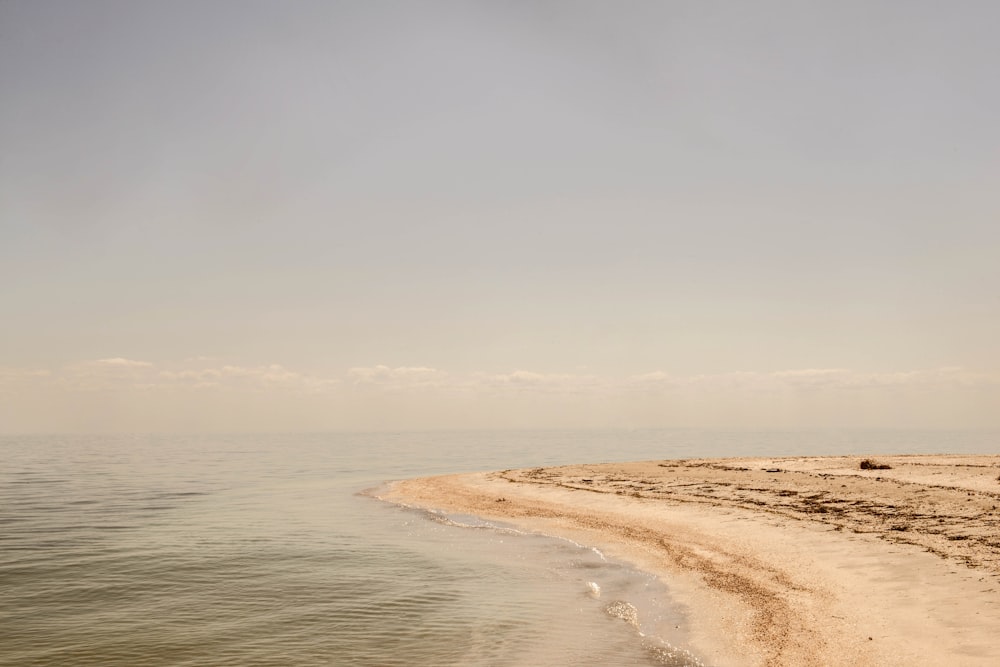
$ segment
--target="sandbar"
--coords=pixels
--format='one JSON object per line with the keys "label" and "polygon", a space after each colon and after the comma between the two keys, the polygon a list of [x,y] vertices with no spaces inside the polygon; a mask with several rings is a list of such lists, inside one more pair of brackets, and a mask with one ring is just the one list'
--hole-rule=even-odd
{"label": "sandbar", "polygon": [[909,455],[881,456],[696,459],[575,465],[441,476],[394,482],[384,498],[422,508],[477,515],[591,545],[659,576],[689,610],[693,650],[711,665],[823,666],[844,665],[1000,665],[1000,455]]}

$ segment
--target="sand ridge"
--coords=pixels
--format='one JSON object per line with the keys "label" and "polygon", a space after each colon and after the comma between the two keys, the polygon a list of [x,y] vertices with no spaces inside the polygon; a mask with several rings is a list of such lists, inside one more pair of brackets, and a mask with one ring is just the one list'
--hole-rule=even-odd
{"label": "sand ridge", "polygon": [[810,665],[998,664],[1000,650],[1000,456],[888,456],[874,459],[883,469],[861,470],[861,457],[814,457],[703,459],[561,466],[409,480],[395,484],[389,499],[427,507],[513,521],[530,528],[593,544],[660,574],[689,603],[699,648],[711,664]]}
{"label": "sand ridge", "polygon": [[[795,520],[810,521],[857,533],[869,533],[891,542],[919,545],[929,551],[1000,575],[1000,457],[944,457],[915,455],[871,458],[856,457],[768,458],[717,460],[689,460],[658,462],[653,470],[648,463],[566,467],[503,472],[500,476],[513,482],[547,483],[599,493],[627,494],[634,497],[759,510]],[[888,469],[859,469],[862,460],[869,460]]]}

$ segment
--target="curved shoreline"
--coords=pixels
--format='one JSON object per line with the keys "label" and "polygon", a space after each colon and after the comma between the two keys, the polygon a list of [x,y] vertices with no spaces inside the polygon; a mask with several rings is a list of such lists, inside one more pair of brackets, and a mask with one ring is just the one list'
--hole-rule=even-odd
{"label": "curved shoreline", "polygon": [[890,456],[877,459],[889,469],[859,470],[859,457],[806,457],[711,459],[578,465],[425,478],[396,482],[385,498],[424,507],[499,519],[592,545],[662,577],[690,610],[695,650],[715,665],[987,665],[1000,660],[1000,456]]}

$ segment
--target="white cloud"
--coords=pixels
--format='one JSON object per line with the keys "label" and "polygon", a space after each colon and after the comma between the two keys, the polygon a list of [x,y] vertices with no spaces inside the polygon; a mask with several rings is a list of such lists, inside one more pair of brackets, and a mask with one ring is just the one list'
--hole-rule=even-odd
{"label": "white cloud", "polygon": [[209,389],[255,391],[281,390],[285,391],[316,392],[325,391],[341,382],[338,378],[327,378],[289,370],[278,364],[271,364],[248,367],[232,365],[223,365],[219,367],[204,367],[204,359],[197,363],[190,360],[158,370],[153,363],[120,358],[85,361],[71,364],[50,375],[52,385],[68,391],[128,391],[136,388],[148,392],[159,390],[174,392],[195,389]]}
{"label": "white cloud", "polygon": [[908,388],[940,388],[981,387],[995,385],[999,379],[987,374],[971,372],[958,367],[946,367],[938,369],[879,373],[861,372],[841,368],[815,369],[794,369],[770,372],[735,372],[686,376],[672,376],[659,371],[632,376],[623,384],[635,391],[695,390],[714,391],[750,392],[845,390]]}
{"label": "white cloud", "polygon": [[0,367],[0,378],[7,378],[11,379],[24,378],[37,378],[48,377],[51,375],[51,371],[44,369],[21,369]]}
{"label": "white cloud", "polygon": [[587,375],[548,373],[541,373],[524,370],[516,370],[510,373],[489,375],[481,374],[473,375],[475,384],[494,390],[513,390],[523,392],[534,391],[542,393],[581,393],[606,388],[607,381],[597,376]]}
{"label": "white cloud", "polygon": [[993,406],[1000,393],[1000,376],[954,367],[873,373],[841,368],[813,368],[678,375],[659,370],[627,376],[540,372],[523,368],[504,373],[454,373],[428,366],[358,366],[333,375],[278,364],[238,365],[205,360],[152,363],[119,358],[82,361],[55,370],[0,368],[0,390],[9,411],[17,397],[39,414],[63,404],[68,414],[82,406],[101,406],[109,414],[152,415],[186,424],[183,414],[259,414],[263,424],[326,424],[330,429],[360,424],[417,424],[420,428],[554,422],[561,426],[630,423],[657,425],[751,425],[851,423],[884,425],[997,423]]}
{"label": "white cloud", "polygon": [[652,372],[646,373],[631,377],[633,382],[640,383],[650,383],[648,384],[663,383],[670,380],[670,376],[662,371],[656,371]]}
{"label": "white cloud", "polygon": [[44,369],[23,369],[0,367],[0,390],[6,391],[8,390],[13,391],[26,386],[34,386],[47,380],[51,377],[51,372]]}
{"label": "white cloud", "polygon": [[126,358],[117,357],[115,358],[100,359],[86,362],[81,362],[85,365],[121,368],[146,368],[154,366],[149,362],[126,359]]}
{"label": "white cloud", "polygon": [[348,376],[355,385],[375,385],[397,389],[409,387],[443,387],[449,384],[451,378],[448,373],[434,368],[421,366],[391,368],[384,365],[377,365],[373,367],[355,367],[348,370]]}
{"label": "white cloud", "polygon": [[986,386],[997,383],[997,379],[986,374],[971,372],[959,367],[945,367],[937,369],[874,373],[857,372],[846,369],[810,369],[773,373],[772,377],[786,385],[802,388],[853,390],[899,388],[952,388]]}
{"label": "white cloud", "polygon": [[249,366],[226,364],[211,366],[189,360],[171,366],[116,357],[74,363],[59,370],[0,368],[0,385],[9,387],[26,382],[46,382],[72,390],[126,389],[141,386],[145,389],[223,388],[247,390],[324,392],[336,387],[401,392],[412,390],[440,390],[480,393],[598,394],[619,393],[623,395],[677,393],[750,393],[901,390],[916,389],[931,391],[1000,387],[1000,380],[997,376],[956,367],[876,373],[839,368],[809,368],[762,372],[742,371],[681,376],[659,370],[625,377],[601,376],[592,374],[548,373],[519,369],[506,373],[481,373],[456,374],[428,366],[386,366],[352,367],[339,377],[290,369],[277,363]]}
{"label": "white cloud", "polygon": [[218,368],[208,368],[161,372],[160,376],[166,380],[200,389],[223,388],[261,391],[275,390],[317,392],[339,384],[340,380],[333,378],[325,378],[289,370],[278,363],[250,367],[231,365],[224,365]]}
{"label": "white cloud", "polygon": [[53,374],[53,383],[64,389],[78,391],[98,391],[130,386],[134,384],[149,383],[154,375],[152,363],[118,357],[93,360],[87,360],[68,365]]}
{"label": "white cloud", "polygon": [[172,371],[160,371],[159,376],[165,380],[178,381],[199,382],[208,381],[219,378],[222,374],[222,370],[211,369]]}
{"label": "white cloud", "polygon": [[557,383],[564,379],[565,376],[561,376],[549,375],[527,371],[517,370],[509,374],[493,376],[493,379],[502,384],[527,385],[534,386]]}
{"label": "white cloud", "polygon": [[501,374],[475,373],[461,375],[426,366],[398,367],[393,368],[383,365],[350,368],[347,375],[353,386],[360,388],[384,389],[396,392],[408,390],[442,390],[466,393],[484,392],[495,393],[499,392],[578,393],[597,389],[606,385],[606,380],[592,375],[558,374],[519,370]]}

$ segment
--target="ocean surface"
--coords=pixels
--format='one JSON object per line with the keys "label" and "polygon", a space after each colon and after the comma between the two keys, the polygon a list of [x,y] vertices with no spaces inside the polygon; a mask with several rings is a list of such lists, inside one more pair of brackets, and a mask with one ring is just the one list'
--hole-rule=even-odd
{"label": "ocean surface", "polygon": [[981,432],[831,431],[811,432],[597,431],[520,431],[358,434],[191,436],[0,436],[0,665],[336,665],[393,666],[698,665],[698,657],[688,652],[686,611],[671,596],[669,584],[606,557],[595,549],[552,537],[528,535],[470,517],[441,515],[391,505],[361,493],[389,480],[440,473],[586,462],[751,455],[937,453],[997,453],[1000,434]]}

